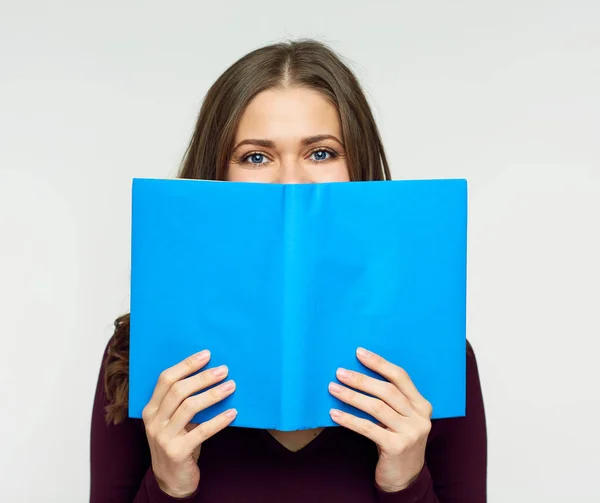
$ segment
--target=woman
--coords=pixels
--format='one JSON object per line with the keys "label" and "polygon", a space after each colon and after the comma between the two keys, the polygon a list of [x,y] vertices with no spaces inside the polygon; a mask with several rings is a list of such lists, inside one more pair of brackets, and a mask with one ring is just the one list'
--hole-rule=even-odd
{"label": "woman", "polygon": [[[198,426],[188,423],[195,414],[235,392],[235,383],[227,378],[228,368],[211,369],[207,350],[163,371],[141,420],[127,419],[129,319],[127,315],[115,321],[115,332],[107,348],[98,382],[93,412],[91,446],[91,501],[120,503],[217,502],[376,502],[405,503],[484,502],[486,497],[486,426],[477,366],[472,350],[467,350],[467,417],[431,421],[431,407],[400,367],[360,348],[356,355],[363,364],[383,376],[387,382],[339,369],[329,391],[337,398],[371,414],[378,424],[333,409],[330,416],[341,428],[287,432],[227,428],[237,413],[231,409]],[[306,183],[390,179],[390,174],[376,124],[355,76],[330,49],[312,40],[268,46],[248,54],[229,68],[207,92],[179,177],[183,178],[275,183]],[[201,392],[215,383],[223,383],[209,391]]]}

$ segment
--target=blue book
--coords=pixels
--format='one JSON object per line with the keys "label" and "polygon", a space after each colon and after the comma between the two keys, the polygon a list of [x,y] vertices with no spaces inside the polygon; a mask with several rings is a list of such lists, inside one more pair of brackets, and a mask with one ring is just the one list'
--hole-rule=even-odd
{"label": "blue book", "polygon": [[405,369],[423,396],[432,403],[434,419],[465,415],[467,198],[466,180],[424,180],[285,185],[191,180],[134,179],[132,199],[132,249],[129,417],[140,418],[162,371],[204,348],[212,352],[210,367],[226,364],[238,386],[233,396],[195,416],[194,422],[202,422],[233,406],[239,413],[233,425],[286,431],[335,425],[328,414],[332,407],[369,417],[329,395],[328,386],[339,366],[375,376],[356,359],[356,348],[366,347]]}

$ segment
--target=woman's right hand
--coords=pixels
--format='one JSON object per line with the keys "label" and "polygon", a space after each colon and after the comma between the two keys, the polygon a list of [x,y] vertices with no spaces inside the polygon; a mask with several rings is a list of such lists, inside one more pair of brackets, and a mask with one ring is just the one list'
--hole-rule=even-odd
{"label": "woman's right hand", "polygon": [[161,489],[167,494],[176,497],[185,497],[195,493],[200,480],[198,461],[201,443],[229,425],[236,417],[237,411],[231,409],[197,426],[189,424],[195,414],[222,400],[233,393],[235,389],[235,382],[231,380],[202,393],[193,394],[221,381],[228,375],[228,369],[224,366],[202,372],[188,377],[201,369],[209,362],[210,355],[209,351],[202,351],[165,370],[160,376],[151,399],[144,409],[142,415],[150,448],[153,472]]}

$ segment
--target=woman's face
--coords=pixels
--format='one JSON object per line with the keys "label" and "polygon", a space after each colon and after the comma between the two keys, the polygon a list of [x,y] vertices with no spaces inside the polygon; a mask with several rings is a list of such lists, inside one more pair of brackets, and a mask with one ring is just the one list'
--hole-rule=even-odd
{"label": "woman's face", "polygon": [[349,174],[338,113],[335,107],[318,92],[307,88],[293,87],[282,90],[267,90],[257,95],[248,105],[242,116],[236,134],[228,168],[227,180],[231,181],[273,183],[313,183],[349,181]]}

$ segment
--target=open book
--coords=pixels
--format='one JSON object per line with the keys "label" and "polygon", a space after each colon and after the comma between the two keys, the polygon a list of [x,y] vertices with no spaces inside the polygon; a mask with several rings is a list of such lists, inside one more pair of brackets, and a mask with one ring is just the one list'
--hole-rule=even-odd
{"label": "open book", "polygon": [[195,423],[204,421],[233,406],[239,410],[233,426],[292,430],[334,425],[328,411],[333,407],[367,417],[329,395],[328,388],[339,366],[373,375],[356,360],[356,347],[366,347],[407,370],[421,394],[433,404],[434,418],[460,416],[465,414],[467,192],[466,180],[420,180],[289,185],[183,180],[135,179],[133,183],[130,370],[129,415],[139,418],[162,371],[204,348],[213,352],[210,367],[226,363],[238,387],[231,397],[194,417]]}

